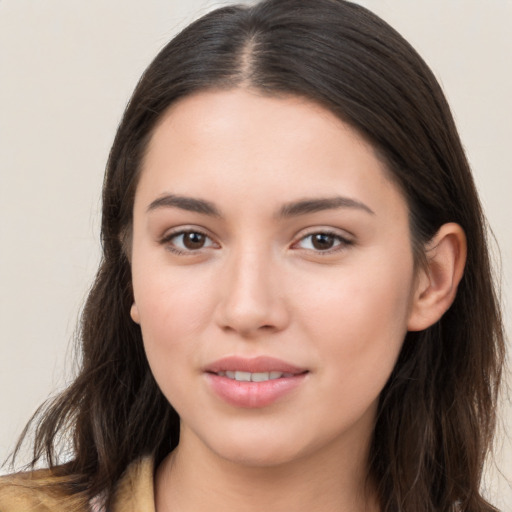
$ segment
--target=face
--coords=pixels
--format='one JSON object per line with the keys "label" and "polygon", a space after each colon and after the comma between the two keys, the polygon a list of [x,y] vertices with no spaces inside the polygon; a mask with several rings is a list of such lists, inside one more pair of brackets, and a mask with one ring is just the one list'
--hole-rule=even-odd
{"label": "face", "polygon": [[141,327],[147,356],[156,381],[182,419],[180,445],[192,446],[224,459],[255,465],[281,464],[330,450],[367,446],[373,428],[378,397],[393,368],[408,327],[415,280],[406,202],[369,144],[333,114],[312,102],[296,97],[263,97],[252,90],[201,92],[176,103],[161,120],[149,144],[135,198],[132,255],[134,301],[131,316]]}

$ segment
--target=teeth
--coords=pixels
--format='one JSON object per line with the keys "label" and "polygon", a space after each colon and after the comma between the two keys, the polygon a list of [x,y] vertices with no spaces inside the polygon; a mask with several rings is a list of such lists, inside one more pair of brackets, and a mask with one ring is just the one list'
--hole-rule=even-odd
{"label": "teeth", "polygon": [[266,381],[270,379],[269,373],[267,372],[264,372],[260,373],[253,373],[251,376],[251,381],[256,382],[261,382]]}
{"label": "teeth", "polygon": [[267,372],[261,372],[253,373],[241,371],[226,371],[224,372],[218,372],[218,376],[224,376],[231,379],[243,382],[261,382],[278,379],[284,376],[287,377],[293,374],[286,374],[282,372],[275,371]]}
{"label": "teeth", "polygon": [[240,381],[251,381],[251,373],[247,372],[240,371],[236,371],[235,374],[235,380]]}

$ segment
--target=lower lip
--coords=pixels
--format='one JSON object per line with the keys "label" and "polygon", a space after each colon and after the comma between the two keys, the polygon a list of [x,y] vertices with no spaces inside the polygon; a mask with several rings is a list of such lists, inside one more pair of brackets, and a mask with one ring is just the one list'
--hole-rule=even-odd
{"label": "lower lip", "polygon": [[239,381],[214,374],[207,373],[206,376],[209,384],[214,392],[226,402],[233,406],[247,408],[261,408],[272,404],[288,394],[298,387],[305,379],[307,373],[298,374],[291,377],[286,377],[260,382],[249,382]]}

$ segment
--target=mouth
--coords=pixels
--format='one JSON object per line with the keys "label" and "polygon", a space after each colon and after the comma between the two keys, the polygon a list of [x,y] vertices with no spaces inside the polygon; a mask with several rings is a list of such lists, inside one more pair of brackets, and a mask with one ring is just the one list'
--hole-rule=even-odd
{"label": "mouth", "polygon": [[210,389],[220,398],[232,406],[246,408],[261,408],[272,404],[291,394],[304,382],[309,370],[302,368],[272,357],[262,356],[255,358],[243,358],[235,356],[231,356],[219,360],[207,366],[203,370]]}
{"label": "mouth", "polygon": [[232,371],[225,371],[215,372],[216,375],[241,382],[262,382],[284,378],[292,377],[297,374],[276,371],[264,372],[254,372],[254,373],[238,370]]}
{"label": "mouth", "polygon": [[234,380],[241,382],[262,382],[279,379],[292,377],[309,372],[306,369],[276,358],[267,356],[261,356],[250,358],[246,358],[238,356],[229,356],[218,360],[206,366],[203,370],[208,373]]}

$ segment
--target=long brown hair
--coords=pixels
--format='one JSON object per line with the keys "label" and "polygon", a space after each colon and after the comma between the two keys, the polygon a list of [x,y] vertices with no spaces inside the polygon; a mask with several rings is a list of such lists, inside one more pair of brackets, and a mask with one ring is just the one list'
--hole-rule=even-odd
{"label": "long brown hair", "polygon": [[[203,89],[249,87],[268,95],[291,94],[303,96],[323,105],[353,127],[373,145],[406,198],[410,211],[411,234],[417,261],[422,262],[424,247],[444,222],[456,222],[464,228],[468,243],[467,265],[454,304],[438,323],[422,332],[408,333],[395,368],[381,396],[369,464],[370,477],[377,483],[382,510],[425,512],[457,510],[476,512],[496,510],[480,495],[481,470],[494,433],[497,394],[504,354],[504,334],[489,261],[485,221],[467,161],[447,102],[431,71],[412,47],[391,27],[363,7],[341,0],[266,0],[251,7],[231,6],[213,11],[187,27],[162,50],[142,76],[127,107],[110,154],[104,182],[102,229],[103,258],[83,312],[79,339],[82,358],[78,377],[64,392],[39,412],[35,433],[34,462],[43,459],[61,475],[68,475],[66,492],[88,498],[101,494],[109,500],[120,476],[130,462],[145,454],[154,455],[156,465],[179,442],[179,417],[157,387],[146,360],[139,326],[132,322],[129,313],[133,300],[128,256],[134,195],[142,160],[155,125],[171,104],[180,98]],[[70,440],[73,460],[57,468],[60,439]]]}

